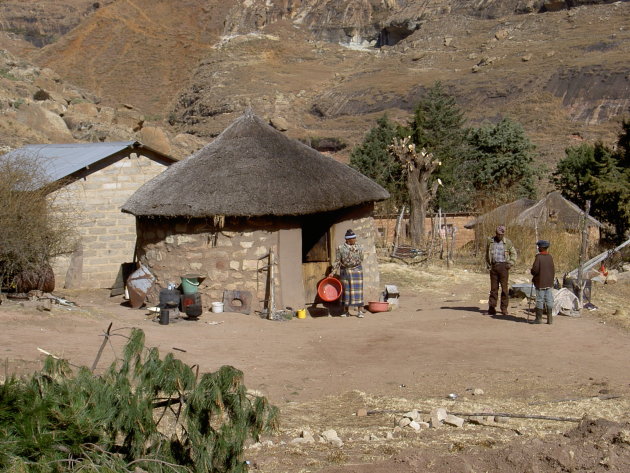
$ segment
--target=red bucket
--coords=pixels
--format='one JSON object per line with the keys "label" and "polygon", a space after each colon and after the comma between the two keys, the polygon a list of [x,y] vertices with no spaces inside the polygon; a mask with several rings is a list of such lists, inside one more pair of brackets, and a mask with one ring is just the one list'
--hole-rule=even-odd
{"label": "red bucket", "polygon": [[341,296],[342,292],[342,284],[337,278],[327,277],[321,281],[318,285],[317,293],[322,300],[326,302],[332,302],[336,300]]}

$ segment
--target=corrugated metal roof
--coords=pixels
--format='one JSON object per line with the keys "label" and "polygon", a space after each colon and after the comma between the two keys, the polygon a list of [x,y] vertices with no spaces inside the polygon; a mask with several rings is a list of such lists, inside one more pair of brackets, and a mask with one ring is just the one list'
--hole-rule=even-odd
{"label": "corrugated metal roof", "polygon": [[37,160],[52,182],[70,175],[80,170],[127,148],[143,147],[136,141],[123,141],[119,142],[78,143],[60,144],[47,144],[27,145],[6,154],[7,157],[16,156],[21,156]]}

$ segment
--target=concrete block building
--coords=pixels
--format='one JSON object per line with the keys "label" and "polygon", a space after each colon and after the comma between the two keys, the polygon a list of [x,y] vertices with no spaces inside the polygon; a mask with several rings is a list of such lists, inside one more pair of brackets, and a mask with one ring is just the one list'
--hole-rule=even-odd
{"label": "concrete block building", "polygon": [[11,154],[36,161],[46,175],[51,189],[50,198],[54,198],[59,207],[70,214],[76,225],[76,245],[73,253],[56,259],[53,263],[56,284],[56,288],[112,288],[123,263],[133,262],[136,238],[135,218],[121,212],[122,205],[137,189],[175,162],[173,158],[146,147],[135,141],[123,142],[110,142],[30,145],[14,150]]}

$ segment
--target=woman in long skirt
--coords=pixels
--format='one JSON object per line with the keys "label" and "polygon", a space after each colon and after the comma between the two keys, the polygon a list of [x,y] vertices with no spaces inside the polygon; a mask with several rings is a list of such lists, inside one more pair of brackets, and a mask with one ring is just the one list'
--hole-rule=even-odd
{"label": "woman in long skirt", "polygon": [[333,272],[338,269],[343,287],[343,293],[342,300],[344,307],[343,317],[350,316],[350,307],[357,307],[356,317],[364,318],[364,313],[362,309],[364,305],[363,296],[363,270],[362,266],[363,256],[363,249],[360,245],[356,244],[356,235],[352,230],[348,230],[345,235],[345,243],[336,248],[336,263]]}

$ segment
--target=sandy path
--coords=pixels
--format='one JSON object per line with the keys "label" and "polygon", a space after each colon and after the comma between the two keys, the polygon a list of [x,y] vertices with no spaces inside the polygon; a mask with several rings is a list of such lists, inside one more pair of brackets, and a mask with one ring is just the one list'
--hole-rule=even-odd
{"label": "sandy path", "polygon": [[[199,365],[204,372],[228,363],[244,371],[247,386],[265,393],[276,403],[292,400],[307,400],[357,389],[377,395],[444,396],[452,392],[463,394],[468,387],[479,387],[496,396],[547,398],[599,393],[602,389],[618,392],[630,392],[628,366],[630,355],[630,334],[600,322],[588,313],[581,318],[558,317],[553,325],[534,326],[523,323],[527,314],[520,309],[511,309],[516,316],[505,319],[488,317],[479,310],[478,294],[467,295],[465,288],[457,288],[453,296],[431,292],[424,294],[403,293],[399,310],[382,314],[368,314],[365,319],[322,317],[271,323],[258,317],[232,313],[204,314],[198,322],[182,321],[164,327],[147,319],[143,310],[134,310],[120,305],[121,299],[107,297],[105,291],[77,294],[75,298],[82,308],[70,311],[55,307],[51,313],[5,303],[0,307],[0,357],[6,359],[9,372],[24,370],[23,363],[42,359],[37,347],[65,357],[76,364],[91,365],[102,339],[100,335],[112,320],[115,329],[135,326],[145,330],[148,345],[157,346],[163,354],[176,347],[187,351],[174,353],[185,362]],[[98,368],[103,368],[114,357],[114,350],[108,347]],[[111,343],[119,354],[124,339],[119,337]],[[223,322],[217,326],[208,322]]]}

